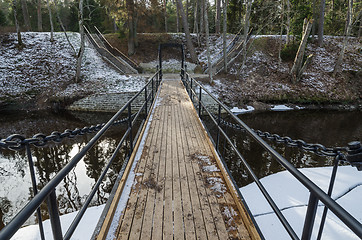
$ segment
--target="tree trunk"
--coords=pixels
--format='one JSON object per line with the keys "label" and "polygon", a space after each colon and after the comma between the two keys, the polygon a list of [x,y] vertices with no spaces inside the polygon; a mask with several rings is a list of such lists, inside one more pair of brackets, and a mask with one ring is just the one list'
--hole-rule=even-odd
{"label": "tree trunk", "polygon": [[164,7],[164,20],[165,30],[166,34],[168,32],[167,17],[167,4],[166,0],[163,1]]}
{"label": "tree trunk", "polygon": [[242,51],[243,58],[242,63],[241,70],[243,69],[246,62],[247,54],[247,40],[250,24],[250,16],[251,12],[252,0],[247,0],[246,13],[244,19],[244,30],[243,35],[244,33],[244,39]]}
{"label": "tree trunk", "polygon": [[342,47],[333,72],[333,77],[335,77],[337,73],[341,72],[342,68],[342,66],[345,50],[348,42],[348,38],[350,35],[352,27],[353,7],[353,0],[349,0],[348,5],[348,11],[346,19],[346,29],[345,31],[346,33],[344,38]]}
{"label": "tree trunk", "polygon": [[182,18],[183,26],[185,34],[187,45],[187,47],[190,53],[192,61],[196,64],[198,65],[199,63],[194,47],[192,43],[189,29],[188,22],[186,18],[184,10],[182,4],[182,0],[177,0],[177,4],[180,10],[181,18]]}
{"label": "tree trunk", "polygon": [[75,82],[78,83],[80,82],[80,76],[82,59],[84,51],[85,43],[85,37],[84,28],[83,23],[84,25],[83,7],[83,0],[80,0],[79,3],[79,10],[78,14],[79,18],[79,28],[81,40],[80,47],[77,60],[77,65]]}
{"label": "tree trunk", "polygon": [[311,29],[313,21],[314,20],[309,20],[305,19],[305,31],[303,32],[303,36],[298,50],[295,58],[293,66],[291,70],[292,82],[294,83],[298,82],[301,76],[301,71],[303,63],[303,60],[305,49],[307,45],[308,36],[309,36]]}
{"label": "tree trunk", "polygon": [[204,0],[199,0],[200,2],[200,29],[199,33],[202,34],[203,34],[204,30],[204,10],[205,12],[204,7]]}
{"label": "tree trunk", "polygon": [[218,34],[220,33],[220,26],[221,10],[221,0],[216,0],[216,8],[215,23],[215,33]]}
{"label": "tree trunk", "polygon": [[38,31],[41,32],[43,31],[42,24],[42,20],[41,5],[41,0],[38,0],[37,3],[37,19]]}
{"label": "tree trunk", "polygon": [[291,27],[290,15],[291,11],[290,10],[291,5],[289,0],[286,0],[287,10],[287,20],[286,29],[287,33],[286,33],[287,35],[286,44],[289,44],[290,42],[290,25]]}
{"label": "tree trunk", "polygon": [[[180,11],[179,7],[178,2],[176,4],[176,13],[177,11],[176,18],[176,32],[179,33],[180,31],[179,21],[180,15]],[[176,0],[177,2],[179,0]]]}
{"label": "tree trunk", "polygon": [[194,22],[193,33],[198,33],[198,13],[197,15],[199,7],[198,6],[198,0],[195,0],[194,15]]}
{"label": "tree trunk", "polygon": [[134,35],[135,37],[134,30],[135,28],[134,23],[135,25],[134,18],[134,4],[133,0],[127,0],[126,5],[127,3],[128,17],[128,55],[133,55],[135,52],[135,42]]}
{"label": "tree trunk", "polygon": [[282,60],[281,57],[281,53],[283,38],[283,33],[284,17],[284,0],[282,0],[281,3],[281,25],[280,36],[279,49],[278,54],[279,64],[280,64]]}
{"label": "tree trunk", "polygon": [[16,28],[18,41],[18,47],[21,48],[23,47],[23,41],[22,43],[21,33],[17,17],[17,10],[16,8],[17,4],[16,0],[13,0],[12,2],[13,6],[14,20]]}
{"label": "tree trunk", "polygon": [[24,21],[25,26],[27,31],[31,31],[31,27],[30,22],[29,14],[27,6],[26,0],[21,0],[22,6],[22,10]]}
{"label": "tree trunk", "polygon": [[52,17],[52,14],[50,6],[49,0],[47,0],[47,4],[49,15],[50,20],[51,32],[51,37],[50,41],[54,41],[54,37],[53,35],[54,29]]}
{"label": "tree trunk", "polygon": [[316,27],[316,23],[317,23],[316,19],[318,19],[317,14],[317,0],[313,0],[313,17],[314,21],[312,26],[311,35],[311,39],[313,43],[314,40]]}
{"label": "tree trunk", "polygon": [[223,49],[224,67],[224,72],[227,73],[227,57],[226,46],[226,42],[227,24],[227,10],[228,0],[224,0],[223,5],[223,12],[224,16],[223,21]]}
{"label": "tree trunk", "polygon": [[362,14],[360,14],[359,28],[358,33],[358,38],[362,37],[361,36],[362,28]]}
{"label": "tree trunk", "polygon": [[323,39],[324,23],[325,6],[325,0],[321,0],[320,11],[319,18],[318,35],[318,44],[321,48],[323,44]]}
{"label": "tree trunk", "polygon": [[71,47],[73,51],[75,57],[77,56],[76,51],[74,47],[70,41],[69,39],[65,28],[59,14],[60,10],[60,8],[58,4],[57,0],[53,0],[54,3],[57,9],[56,13],[58,21],[64,33],[68,43]]}
{"label": "tree trunk", "polygon": [[208,14],[208,1],[204,1],[205,15],[204,14],[205,24],[206,42],[207,57],[208,63],[208,70],[210,81],[210,85],[213,81],[212,68],[212,64],[210,55],[209,32]]}

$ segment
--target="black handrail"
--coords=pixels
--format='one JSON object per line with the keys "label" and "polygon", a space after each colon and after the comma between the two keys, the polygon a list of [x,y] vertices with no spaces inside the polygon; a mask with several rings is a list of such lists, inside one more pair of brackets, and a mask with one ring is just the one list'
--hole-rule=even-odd
{"label": "black handrail", "polygon": [[[54,205],[55,195],[55,189],[86,154],[124,112],[128,110],[129,126],[127,130],[120,141],[109,162],[103,171],[81,209],[63,238],[60,229],[61,229],[57,207],[55,202],[56,209],[49,209],[49,213],[55,213],[54,220],[52,215],[50,215],[54,239],[70,239],[73,233],[101,183],[118,151],[122,145],[128,138],[130,147],[132,149],[137,139],[132,139],[132,128],[136,120],[147,105],[145,102],[142,106],[134,117],[132,117],[131,110],[131,106],[135,99],[144,92],[145,94],[145,101],[153,101],[156,93],[160,84],[160,71],[157,71],[148,81],[143,88],[130,99],[99,131],[83,148],[80,152],[73,157],[68,164],[57,173],[55,177],[44,186],[41,191],[40,190],[0,232],[0,240],[10,239],[26,221],[40,206],[45,200],[49,199],[50,205]],[[152,91],[147,92],[147,88],[152,88]],[[147,109],[145,109],[146,115],[148,114]]]}
{"label": "black handrail", "polygon": [[[327,208],[331,210],[341,221],[355,233],[358,237],[362,238],[362,224],[336,202],[327,194],[317,186],[308,178],[297,169],[288,161],[277,152],[241,120],[236,115],[232,113],[226,105],[221,102],[214,96],[196,80],[191,77],[187,72],[183,71],[182,80],[191,99],[196,99],[195,107],[199,107],[199,115],[201,119],[202,108],[204,109],[217,127],[218,131],[218,135],[221,133],[229,143],[240,159],[250,175],[257,185],[292,239],[299,239],[298,237],[290,225],[265,189],[263,185],[254,173],[234,144],[222,128],[220,122],[220,108],[221,108],[236,121],[239,125],[243,127],[249,136],[250,136],[268,152],[289,172],[310,191],[310,197],[308,207],[301,239],[310,239],[313,227],[318,201],[323,202]],[[202,100],[202,92],[204,92],[214,100],[219,107],[219,119],[215,119],[214,115],[210,111]],[[218,150],[218,138],[215,144]],[[199,88],[199,93],[195,92],[197,87]]]}

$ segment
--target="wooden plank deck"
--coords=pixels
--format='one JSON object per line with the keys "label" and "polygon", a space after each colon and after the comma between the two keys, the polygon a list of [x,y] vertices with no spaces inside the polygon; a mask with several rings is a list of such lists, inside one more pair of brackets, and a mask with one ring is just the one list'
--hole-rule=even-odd
{"label": "wooden plank deck", "polygon": [[[235,189],[230,189],[230,179],[224,175],[225,173],[210,141],[198,118],[195,110],[177,74],[163,81],[145,142],[141,156],[134,170],[136,176],[127,205],[118,220],[119,224],[115,235],[116,239],[260,239],[249,217],[245,215],[245,211],[240,200],[235,196]],[[97,239],[104,239],[107,234],[105,231],[101,231]],[[116,203],[112,206],[109,211],[114,211]],[[107,229],[106,225],[101,229]]]}

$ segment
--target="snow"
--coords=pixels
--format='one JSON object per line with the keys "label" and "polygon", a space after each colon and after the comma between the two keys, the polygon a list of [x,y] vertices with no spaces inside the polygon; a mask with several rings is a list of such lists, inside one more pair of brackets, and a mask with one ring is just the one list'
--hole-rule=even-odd
{"label": "snow", "polygon": [[[70,239],[75,240],[91,239],[92,235],[98,221],[97,221],[100,217],[102,212],[105,205],[96,206],[88,208],[73,235]],[[22,228],[10,239],[15,240],[36,240],[40,239],[39,229],[38,225],[32,225]],[[63,235],[65,234],[73,220],[78,212],[74,212],[60,216],[62,228]],[[43,221],[44,231],[46,239],[53,239],[50,221],[50,219]]]}
{"label": "snow", "polygon": [[285,111],[292,110],[294,109],[285,105],[276,105],[272,107],[271,110],[274,111]]}
{"label": "snow", "polygon": [[[1,35],[4,44],[0,45],[1,56],[0,57],[0,98],[24,96],[30,98],[35,94],[42,91],[49,92],[49,96],[65,97],[80,93],[84,94],[96,92],[100,93],[133,92],[138,91],[144,84],[146,79],[141,77],[129,76],[123,75],[108,65],[95,50],[86,42],[81,72],[81,83],[74,83],[75,69],[76,61],[74,54],[66,40],[64,33],[58,32],[54,33],[55,42],[50,42],[49,33],[29,32],[23,32],[22,36],[25,47],[21,50],[15,47],[16,39],[16,34]],[[80,45],[80,34],[68,32],[68,36],[77,51]]]}
{"label": "snow", "polygon": [[237,107],[233,107],[230,111],[234,113],[235,114],[241,114],[254,111],[255,109],[255,108],[251,106],[247,106],[247,108],[245,109],[240,109]]}
{"label": "snow", "polygon": [[[297,234],[300,236],[303,228],[304,220],[309,196],[309,192],[293,177],[288,172],[284,171],[266,177],[260,180],[271,195],[278,206]],[[355,168],[348,166],[342,166],[338,168],[336,181],[332,196],[333,199],[337,199],[337,203],[343,207],[360,222],[362,221],[362,208],[360,208],[360,203],[362,199],[362,172],[358,172]],[[281,240],[290,238],[286,232],[262,195],[257,188],[255,182],[239,189],[255,218],[263,234],[266,239],[276,239]],[[333,214],[329,210],[323,234],[322,239],[336,240],[343,239],[359,239]],[[90,239],[91,236],[105,205],[92,207],[87,210],[84,217],[81,222],[72,239]],[[319,168],[310,168],[300,169],[300,171],[318,185],[322,190],[327,191],[332,167],[323,167]],[[31,225],[21,229],[16,233],[12,239],[19,240],[27,239],[28,240],[39,239],[38,225]],[[221,197],[227,189],[221,179],[216,177],[211,177],[207,179],[208,184],[212,185],[211,189]],[[120,213],[127,203],[128,195],[132,185],[131,180],[127,180],[126,187],[120,201],[117,211],[115,219],[118,219]],[[229,226],[229,230],[232,230],[232,225],[233,217],[237,215],[234,208],[225,206],[223,210],[223,214],[227,219]],[[63,232],[67,229],[75,216],[76,212],[61,216],[62,228]],[[319,203],[312,239],[315,239],[323,209],[323,205]],[[44,222],[46,238],[51,238],[51,229],[49,219]],[[129,179],[134,178],[134,171],[133,169]],[[112,239],[113,234],[109,234],[106,239]],[[140,153],[136,157],[139,159]],[[289,183],[284,185],[280,183]],[[134,169],[135,162],[132,168]]]}
{"label": "snow", "polygon": [[[287,171],[283,171],[266,177],[261,180],[267,190],[289,222],[296,233],[301,237],[309,195],[309,191],[300,183]],[[332,199],[337,199],[337,203],[343,207],[360,222],[362,222],[362,210],[359,205],[362,199],[362,172],[359,172],[354,168],[350,166],[342,166],[338,168],[336,180],[332,195]],[[266,239],[291,239],[258,189],[255,183],[253,183],[239,189],[245,199],[263,234]],[[358,239],[334,214],[329,211],[327,217],[322,239]],[[332,167],[325,167],[321,168],[308,168],[299,170],[323,190],[327,192],[329,181],[331,175]],[[319,203],[312,239],[315,239],[318,233],[320,220],[324,206]]]}

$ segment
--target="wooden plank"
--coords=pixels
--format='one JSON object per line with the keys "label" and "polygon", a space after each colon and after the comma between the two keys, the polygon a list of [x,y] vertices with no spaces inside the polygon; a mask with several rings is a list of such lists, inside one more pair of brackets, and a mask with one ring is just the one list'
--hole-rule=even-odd
{"label": "wooden plank", "polygon": [[189,175],[186,168],[186,157],[184,153],[184,149],[183,144],[184,144],[184,140],[183,132],[184,130],[181,119],[182,119],[182,113],[178,107],[178,111],[175,114],[177,119],[176,124],[176,128],[177,130],[175,135],[178,140],[177,149],[178,158],[179,162],[180,186],[181,190],[182,201],[183,219],[184,223],[185,239],[196,239],[196,233],[195,229],[194,216],[191,199],[190,189],[189,184],[193,184],[189,178]]}
{"label": "wooden plank", "polygon": [[[183,104],[185,107],[181,110],[184,110],[183,114],[183,118],[184,124],[189,127],[185,130],[186,136],[188,140],[186,145],[183,147],[187,147],[189,151],[189,161],[190,169],[192,169],[197,187],[200,204],[200,208],[202,212],[204,219],[205,228],[207,235],[208,239],[218,239],[218,237],[215,225],[214,220],[210,206],[208,196],[205,191],[205,185],[201,175],[201,171],[197,163],[194,158],[195,153],[204,154],[199,152],[201,150],[196,147],[198,141],[203,141],[203,139],[198,139],[193,128],[193,122],[192,117],[194,117],[190,112],[191,108],[193,108],[191,102],[187,102],[187,104]],[[177,84],[181,84],[179,81]]]}
{"label": "wooden plank", "polygon": [[[155,201],[154,218],[153,222],[152,237],[154,239],[162,239],[163,231],[163,223],[164,205],[165,171],[166,146],[167,142],[166,143],[165,132],[167,128],[167,122],[166,118],[167,110],[162,104],[158,108],[165,108],[165,115],[163,119],[163,127],[162,134],[161,138],[157,139],[157,141],[160,147],[160,159],[159,164],[157,184],[158,184],[160,189],[156,192]],[[161,103],[164,103],[164,95],[162,94],[159,96],[163,99]]]}
{"label": "wooden plank", "polygon": [[[130,171],[132,167],[135,156],[136,156],[137,150],[139,148],[142,138],[147,126],[147,122],[149,121],[151,114],[151,112],[150,112],[141,131],[141,133],[134,147],[134,152],[131,154],[130,158],[123,175],[120,181],[117,189],[114,196],[110,207],[104,221],[100,230],[100,231],[97,236],[97,240],[104,240],[108,234],[109,228],[113,220],[114,215],[120,198]],[[150,109],[154,109],[154,104],[153,104]]]}
{"label": "wooden plank", "polygon": [[145,209],[141,235],[141,239],[152,239],[152,231],[154,214],[155,202],[156,192],[161,190],[158,184],[158,170],[160,158],[160,151],[159,147],[160,145],[157,140],[161,139],[163,134],[163,128],[164,124],[162,120],[165,115],[165,108],[161,108],[157,107],[157,111],[162,112],[159,118],[155,118],[152,120],[156,122],[155,126],[159,132],[152,140],[149,154],[151,154],[153,159],[152,165],[149,167],[152,172],[153,177],[151,181],[148,182],[149,187],[148,192],[147,201]]}
{"label": "wooden plank", "polygon": [[[157,148],[157,144],[152,145],[153,142],[159,137],[158,132],[159,128],[157,127],[159,122],[161,122],[156,120],[152,122],[151,126],[153,130],[151,134],[148,135],[146,140],[145,147],[151,148],[145,152],[146,155],[143,161],[146,164],[140,164],[141,168],[138,169],[136,173],[138,174],[142,174],[138,181],[140,182],[140,190],[137,195],[138,199],[136,208],[133,214],[134,216],[130,232],[129,239],[140,239],[145,212],[146,203],[148,199],[148,194],[150,189],[154,188],[156,182],[155,179],[155,175],[152,170],[153,163],[154,159],[150,151],[155,149],[149,146],[156,146]],[[155,113],[158,113],[163,109],[156,106]]]}
{"label": "wooden plank", "polygon": [[[190,157],[189,159],[190,153],[188,146],[187,141],[189,141],[189,133],[188,129],[190,128],[190,123],[188,123],[184,120],[185,116],[185,112],[181,109],[180,124],[183,131],[181,131],[181,138],[182,142],[184,159],[185,167],[188,177],[189,183],[189,189],[193,214],[193,219],[195,226],[195,230],[197,239],[207,239],[206,229],[200,201],[195,177],[194,172],[190,163]],[[181,99],[182,102],[185,99]]]}
{"label": "wooden plank", "polygon": [[[259,234],[255,227],[255,226],[240,199],[234,185],[228,175],[223,165],[223,164],[219,158],[217,152],[208,136],[207,132],[204,129],[201,122],[199,121],[198,120],[198,124],[202,129],[204,133],[204,136],[207,141],[214,156],[218,165],[219,170],[220,169],[223,176],[228,189],[230,192],[237,206],[238,210],[240,213],[244,223],[252,239],[257,239],[255,240],[261,239]],[[198,116],[195,109],[193,107],[193,115],[198,117]]]}
{"label": "wooden plank", "polygon": [[180,173],[178,149],[180,142],[177,138],[177,133],[178,131],[176,122],[177,122],[176,116],[177,112],[180,107],[178,103],[172,107],[172,129],[171,133],[172,153],[172,159],[174,160],[172,168],[173,174],[172,184],[173,186],[173,209],[174,235],[174,239],[185,239],[184,222],[183,212],[182,205],[181,185]]}
{"label": "wooden plank", "polygon": [[[117,239],[243,239],[250,239],[243,224],[244,219],[238,218],[230,225],[223,220],[228,220],[223,212],[227,208],[234,208],[240,212],[238,204],[233,195],[233,190],[229,190],[222,195],[216,194],[208,183],[208,179],[214,177],[222,180],[228,188],[228,177],[224,176],[222,164],[220,172],[211,172],[203,171],[203,165],[196,154],[207,156],[220,167],[219,160],[209,138],[204,130],[193,106],[180,81],[164,81],[159,96],[161,100],[154,110],[154,116],[140,161],[137,165],[136,174],[138,183],[134,185],[126,208],[120,222]],[[228,231],[230,226],[235,226],[236,230]]]}
{"label": "wooden plank", "polygon": [[[223,207],[226,203],[224,196],[227,192],[219,197],[218,198],[212,190],[211,191],[211,186],[207,186],[209,187],[205,187],[206,193],[209,197],[210,208],[211,208],[214,218],[215,225],[220,239],[228,239],[229,237],[233,239],[241,237],[236,233],[236,234],[230,231],[228,233],[227,227],[228,223],[224,221],[225,217],[223,213]],[[209,158],[211,163],[217,164],[213,156],[209,156],[212,152],[203,135],[202,130],[198,125],[197,121],[200,121],[194,117],[192,125],[193,126],[193,130],[199,139],[202,139],[202,141],[197,141],[196,146]],[[199,164],[201,174],[203,177],[203,181],[208,184],[209,179],[212,178],[221,179],[223,185],[224,180],[219,172],[207,172],[202,169],[203,166]],[[219,204],[223,202],[225,204]]]}
{"label": "wooden plank", "polygon": [[[210,194],[210,204],[214,207],[213,211],[218,218],[225,221],[215,221],[216,226],[218,230],[218,233],[221,239],[231,238],[232,239],[250,239],[249,234],[243,230],[246,229],[243,223],[240,218],[240,214],[236,212],[239,216],[232,216],[232,210],[237,210],[234,200],[228,190],[220,197],[213,196],[210,192],[210,188],[206,188],[208,193]],[[204,173],[206,178],[211,177],[218,179],[222,179],[223,184],[225,181],[221,172],[215,172],[217,171],[207,174]],[[199,142],[199,148],[203,148],[208,153],[212,153],[212,150],[206,140],[201,142]],[[198,132],[200,138],[203,139],[204,137],[203,128],[197,127],[198,123],[196,122],[192,125],[195,126],[193,131]],[[215,163],[217,165],[215,158],[213,156],[209,156],[211,159],[211,163]],[[231,215],[229,215],[224,211],[229,211]],[[196,120],[199,121],[199,119]]]}
{"label": "wooden plank", "polygon": [[172,144],[171,139],[172,124],[171,120],[172,120],[171,116],[172,114],[171,99],[167,99],[171,96],[169,94],[165,100],[167,101],[166,105],[167,111],[167,126],[165,134],[166,136],[166,147],[165,170],[165,178],[164,201],[164,212],[163,221],[164,225],[163,230],[163,239],[172,239],[173,237],[173,188],[172,184],[173,174],[172,167],[173,163],[172,154]]}

